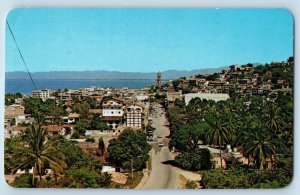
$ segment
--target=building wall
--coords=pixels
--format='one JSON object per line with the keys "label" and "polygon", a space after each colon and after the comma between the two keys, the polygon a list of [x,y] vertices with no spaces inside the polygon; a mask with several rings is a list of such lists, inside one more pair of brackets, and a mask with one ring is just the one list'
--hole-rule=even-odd
{"label": "building wall", "polygon": [[201,100],[205,99],[208,100],[212,100],[217,102],[218,101],[222,101],[220,100],[227,101],[225,100],[229,99],[229,95],[228,94],[218,93],[188,93],[190,94],[185,94],[184,96],[186,105],[188,105],[188,104],[192,99],[197,97],[201,99]]}
{"label": "building wall", "polygon": [[133,127],[142,127],[143,123],[142,116],[143,118],[143,111],[142,107],[138,106],[130,106],[126,108],[126,126]]}
{"label": "building wall", "polygon": [[11,106],[6,106],[5,109],[5,116],[12,116],[14,117],[20,115],[24,115],[25,108],[23,106],[19,105],[9,105]]}
{"label": "building wall", "polygon": [[42,90],[32,91],[32,97],[37,98],[39,98],[46,99],[50,97],[50,90],[46,89]]}
{"label": "building wall", "polygon": [[114,100],[108,100],[104,102],[102,106],[103,107],[102,110],[102,116],[123,116],[124,113],[123,109],[123,105],[120,103]]}

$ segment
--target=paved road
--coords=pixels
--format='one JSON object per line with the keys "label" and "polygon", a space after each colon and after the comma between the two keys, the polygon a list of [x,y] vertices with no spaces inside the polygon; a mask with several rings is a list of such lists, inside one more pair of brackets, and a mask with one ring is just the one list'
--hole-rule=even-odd
{"label": "paved road", "polygon": [[[152,144],[151,156],[152,162],[152,170],[149,178],[145,184],[142,188],[145,189],[176,189],[180,181],[179,176],[175,168],[170,165],[163,164],[162,162],[169,160],[173,160],[172,154],[168,148],[168,139],[165,137],[169,135],[169,128],[165,125],[166,119],[164,114],[159,115],[162,111],[162,108],[157,108],[158,113],[158,117],[153,119],[153,125],[156,129],[154,132],[154,137],[162,136],[157,143]],[[158,146],[159,143],[164,143],[163,147]]]}

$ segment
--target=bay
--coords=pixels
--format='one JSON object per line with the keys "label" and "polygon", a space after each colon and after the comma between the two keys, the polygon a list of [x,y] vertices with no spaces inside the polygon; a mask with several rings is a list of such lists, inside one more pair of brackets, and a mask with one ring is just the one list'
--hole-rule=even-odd
{"label": "bay", "polygon": [[[52,79],[54,80],[48,79],[35,79],[34,81],[36,85],[37,89],[51,89],[55,90],[60,89],[62,90],[66,88],[69,89],[76,89],[88,87],[92,86],[103,87],[107,87],[120,88],[127,87],[130,89],[140,89],[148,87],[151,85],[155,84],[155,80],[144,79],[140,79],[108,80],[88,80],[90,79],[82,80],[64,80]],[[31,94],[31,92],[35,90],[31,80],[27,79],[5,79],[5,93],[14,93],[19,92],[23,94]]]}

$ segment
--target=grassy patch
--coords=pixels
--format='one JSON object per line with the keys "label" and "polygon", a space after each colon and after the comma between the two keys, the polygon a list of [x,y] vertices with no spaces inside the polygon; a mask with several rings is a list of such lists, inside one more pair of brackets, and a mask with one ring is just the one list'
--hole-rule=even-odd
{"label": "grassy patch", "polygon": [[128,176],[128,180],[126,184],[127,187],[128,185],[130,189],[134,189],[140,182],[143,177],[143,171],[137,171],[133,173],[133,180],[131,177],[131,172]]}

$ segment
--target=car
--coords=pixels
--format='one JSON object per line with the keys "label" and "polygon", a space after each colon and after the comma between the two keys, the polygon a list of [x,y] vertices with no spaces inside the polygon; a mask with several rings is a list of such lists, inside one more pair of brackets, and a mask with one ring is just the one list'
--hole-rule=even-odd
{"label": "car", "polygon": [[160,142],[159,147],[163,147],[164,145],[165,144],[161,143]]}

